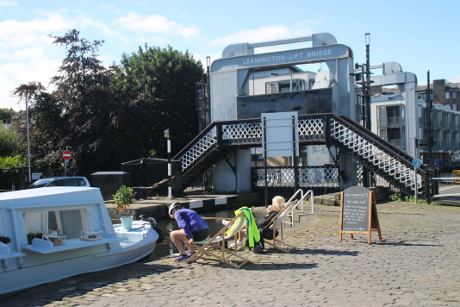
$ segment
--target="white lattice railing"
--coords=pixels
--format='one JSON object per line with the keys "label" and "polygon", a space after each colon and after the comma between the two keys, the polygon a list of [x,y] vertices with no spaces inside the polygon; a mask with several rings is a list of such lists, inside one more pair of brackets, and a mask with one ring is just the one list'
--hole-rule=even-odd
{"label": "white lattice railing", "polygon": [[[402,158],[384,146],[379,145],[379,141],[374,138],[370,138],[361,130],[354,129],[345,122],[332,115],[329,122],[329,137],[343,145],[350,153],[371,164],[383,174],[410,190],[415,191],[414,169],[407,160],[407,155]],[[194,164],[219,145],[251,145],[260,146],[262,139],[262,123],[257,120],[239,120],[241,121],[217,122],[205,133],[194,141],[196,142],[178,157],[181,162],[182,170],[188,170]],[[301,187],[340,187],[340,178],[338,169],[334,167],[314,168],[300,168],[298,180]],[[326,139],[326,125],[328,116],[324,115],[299,117],[298,124],[299,139],[302,141]],[[274,169],[268,171],[267,180],[270,186],[294,186],[294,171],[286,169],[282,171]],[[421,193],[423,189],[422,176],[417,173],[418,193]],[[258,173],[257,186],[265,182],[264,174]]]}
{"label": "white lattice railing", "polygon": [[[358,155],[363,159],[367,161],[386,174],[415,192],[415,186],[414,169],[406,164],[397,159],[387,152],[377,146],[340,122],[332,118],[330,122],[331,129],[330,136],[335,139],[346,147],[351,151]],[[417,174],[417,182],[422,184],[422,178],[420,174]],[[419,188],[419,193],[421,193]]]}
{"label": "white lattice railing", "polygon": [[199,159],[214,146],[217,145],[217,128],[216,126],[212,128],[200,138],[196,141],[194,145],[192,146],[185,152],[179,157],[180,163],[181,161],[182,172]]}
{"label": "white lattice railing", "polygon": [[[339,188],[340,186],[339,170],[335,167],[319,167],[315,166],[313,167],[298,167],[298,183],[300,187],[311,188]],[[276,187],[295,187],[294,174],[294,169],[287,167],[267,167],[267,186]],[[265,168],[255,168],[257,178],[255,184],[256,186],[263,187],[265,186]]]}
{"label": "white lattice railing", "polygon": [[[214,146],[217,145],[218,139],[218,129],[222,130],[221,141],[227,145],[236,144],[236,145],[251,144],[261,145],[262,140],[262,125],[260,121],[250,120],[246,122],[244,121],[225,123],[218,123],[207,132],[195,141],[195,143],[191,147],[178,157],[181,163],[182,171],[186,170],[197,161]],[[306,138],[315,138],[319,137],[324,138],[324,134],[323,130],[324,126],[323,119],[321,118],[314,118],[302,119],[298,121],[299,136]]]}

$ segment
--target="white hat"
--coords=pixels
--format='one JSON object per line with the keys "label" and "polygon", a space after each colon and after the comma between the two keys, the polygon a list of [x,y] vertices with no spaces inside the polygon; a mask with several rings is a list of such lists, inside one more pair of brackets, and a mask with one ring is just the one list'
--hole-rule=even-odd
{"label": "white hat", "polygon": [[177,202],[172,204],[171,204],[169,208],[169,215],[172,215],[173,210],[175,210],[181,208],[181,205]]}

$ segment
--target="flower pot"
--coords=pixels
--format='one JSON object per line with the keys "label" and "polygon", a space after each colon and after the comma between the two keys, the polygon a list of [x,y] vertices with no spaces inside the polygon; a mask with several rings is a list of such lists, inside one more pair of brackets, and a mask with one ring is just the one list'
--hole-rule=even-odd
{"label": "flower pot", "polygon": [[9,246],[5,244],[0,242],[0,256],[8,256],[10,254],[10,250]]}
{"label": "flower pot", "polygon": [[122,223],[123,228],[127,230],[130,230],[132,227],[133,220],[133,216],[123,216],[125,217],[120,217],[120,219]]}

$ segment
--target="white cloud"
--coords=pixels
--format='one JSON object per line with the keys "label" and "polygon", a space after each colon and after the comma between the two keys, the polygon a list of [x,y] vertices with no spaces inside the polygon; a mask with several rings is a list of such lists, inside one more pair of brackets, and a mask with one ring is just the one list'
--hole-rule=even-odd
{"label": "white cloud", "polygon": [[199,32],[197,28],[193,27],[188,27],[169,20],[166,17],[157,15],[150,15],[145,17],[135,14],[130,14],[125,17],[119,18],[117,21],[120,25],[127,29],[139,32],[148,32],[179,35],[185,38],[190,38],[190,37],[198,35]]}
{"label": "white cloud", "polygon": [[16,1],[6,0],[0,0],[0,7],[8,7],[17,6],[19,5]]}
{"label": "white cloud", "polygon": [[262,27],[256,29],[244,30],[240,30],[236,33],[215,40],[211,42],[211,45],[227,45],[237,43],[242,43],[246,42],[251,43],[280,40],[284,39],[311,36],[313,32],[311,26],[317,26],[323,24],[329,15],[325,14],[317,19],[308,19],[297,23],[291,26],[281,25]]}
{"label": "white cloud", "polygon": [[249,30],[241,30],[236,33],[232,34],[222,38],[217,39],[211,42],[211,45],[221,44],[223,45],[227,45],[235,43],[241,43],[245,42],[252,43],[264,41],[269,41],[279,39],[283,39],[287,38],[292,37],[292,32],[288,27],[284,25],[278,26],[261,27],[257,29]]}
{"label": "white cloud", "polygon": [[58,11],[45,13],[33,20],[22,22],[11,20],[7,20],[0,22],[0,108],[8,108],[19,109],[24,107],[17,104],[18,99],[10,96],[12,91],[21,84],[36,81],[41,82],[44,86],[48,86],[51,78],[59,73],[57,71],[65,55],[65,49],[52,44],[53,38],[48,37],[50,34],[59,36],[74,28],[86,28],[104,33],[106,36],[118,34],[109,27],[95,20],[91,20],[85,16],[73,16],[71,19],[67,18]]}
{"label": "white cloud", "polygon": [[460,75],[456,75],[458,76],[455,76],[451,78],[450,78],[447,80],[453,83],[460,83]]}

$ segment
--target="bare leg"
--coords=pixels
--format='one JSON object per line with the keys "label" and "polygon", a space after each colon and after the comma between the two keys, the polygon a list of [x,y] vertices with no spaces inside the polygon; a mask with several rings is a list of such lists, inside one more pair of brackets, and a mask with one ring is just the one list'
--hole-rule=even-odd
{"label": "bare leg", "polygon": [[188,240],[184,230],[180,229],[181,230],[176,230],[171,232],[170,235],[171,240],[178,250],[182,255],[185,255],[184,243],[186,244],[189,250],[189,252],[194,252],[194,248],[191,245]]}
{"label": "bare leg", "polygon": [[238,233],[237,237],[237,241],[240,242],[242,242],[244,237],[244,231],[242,230],[241,229]]}

